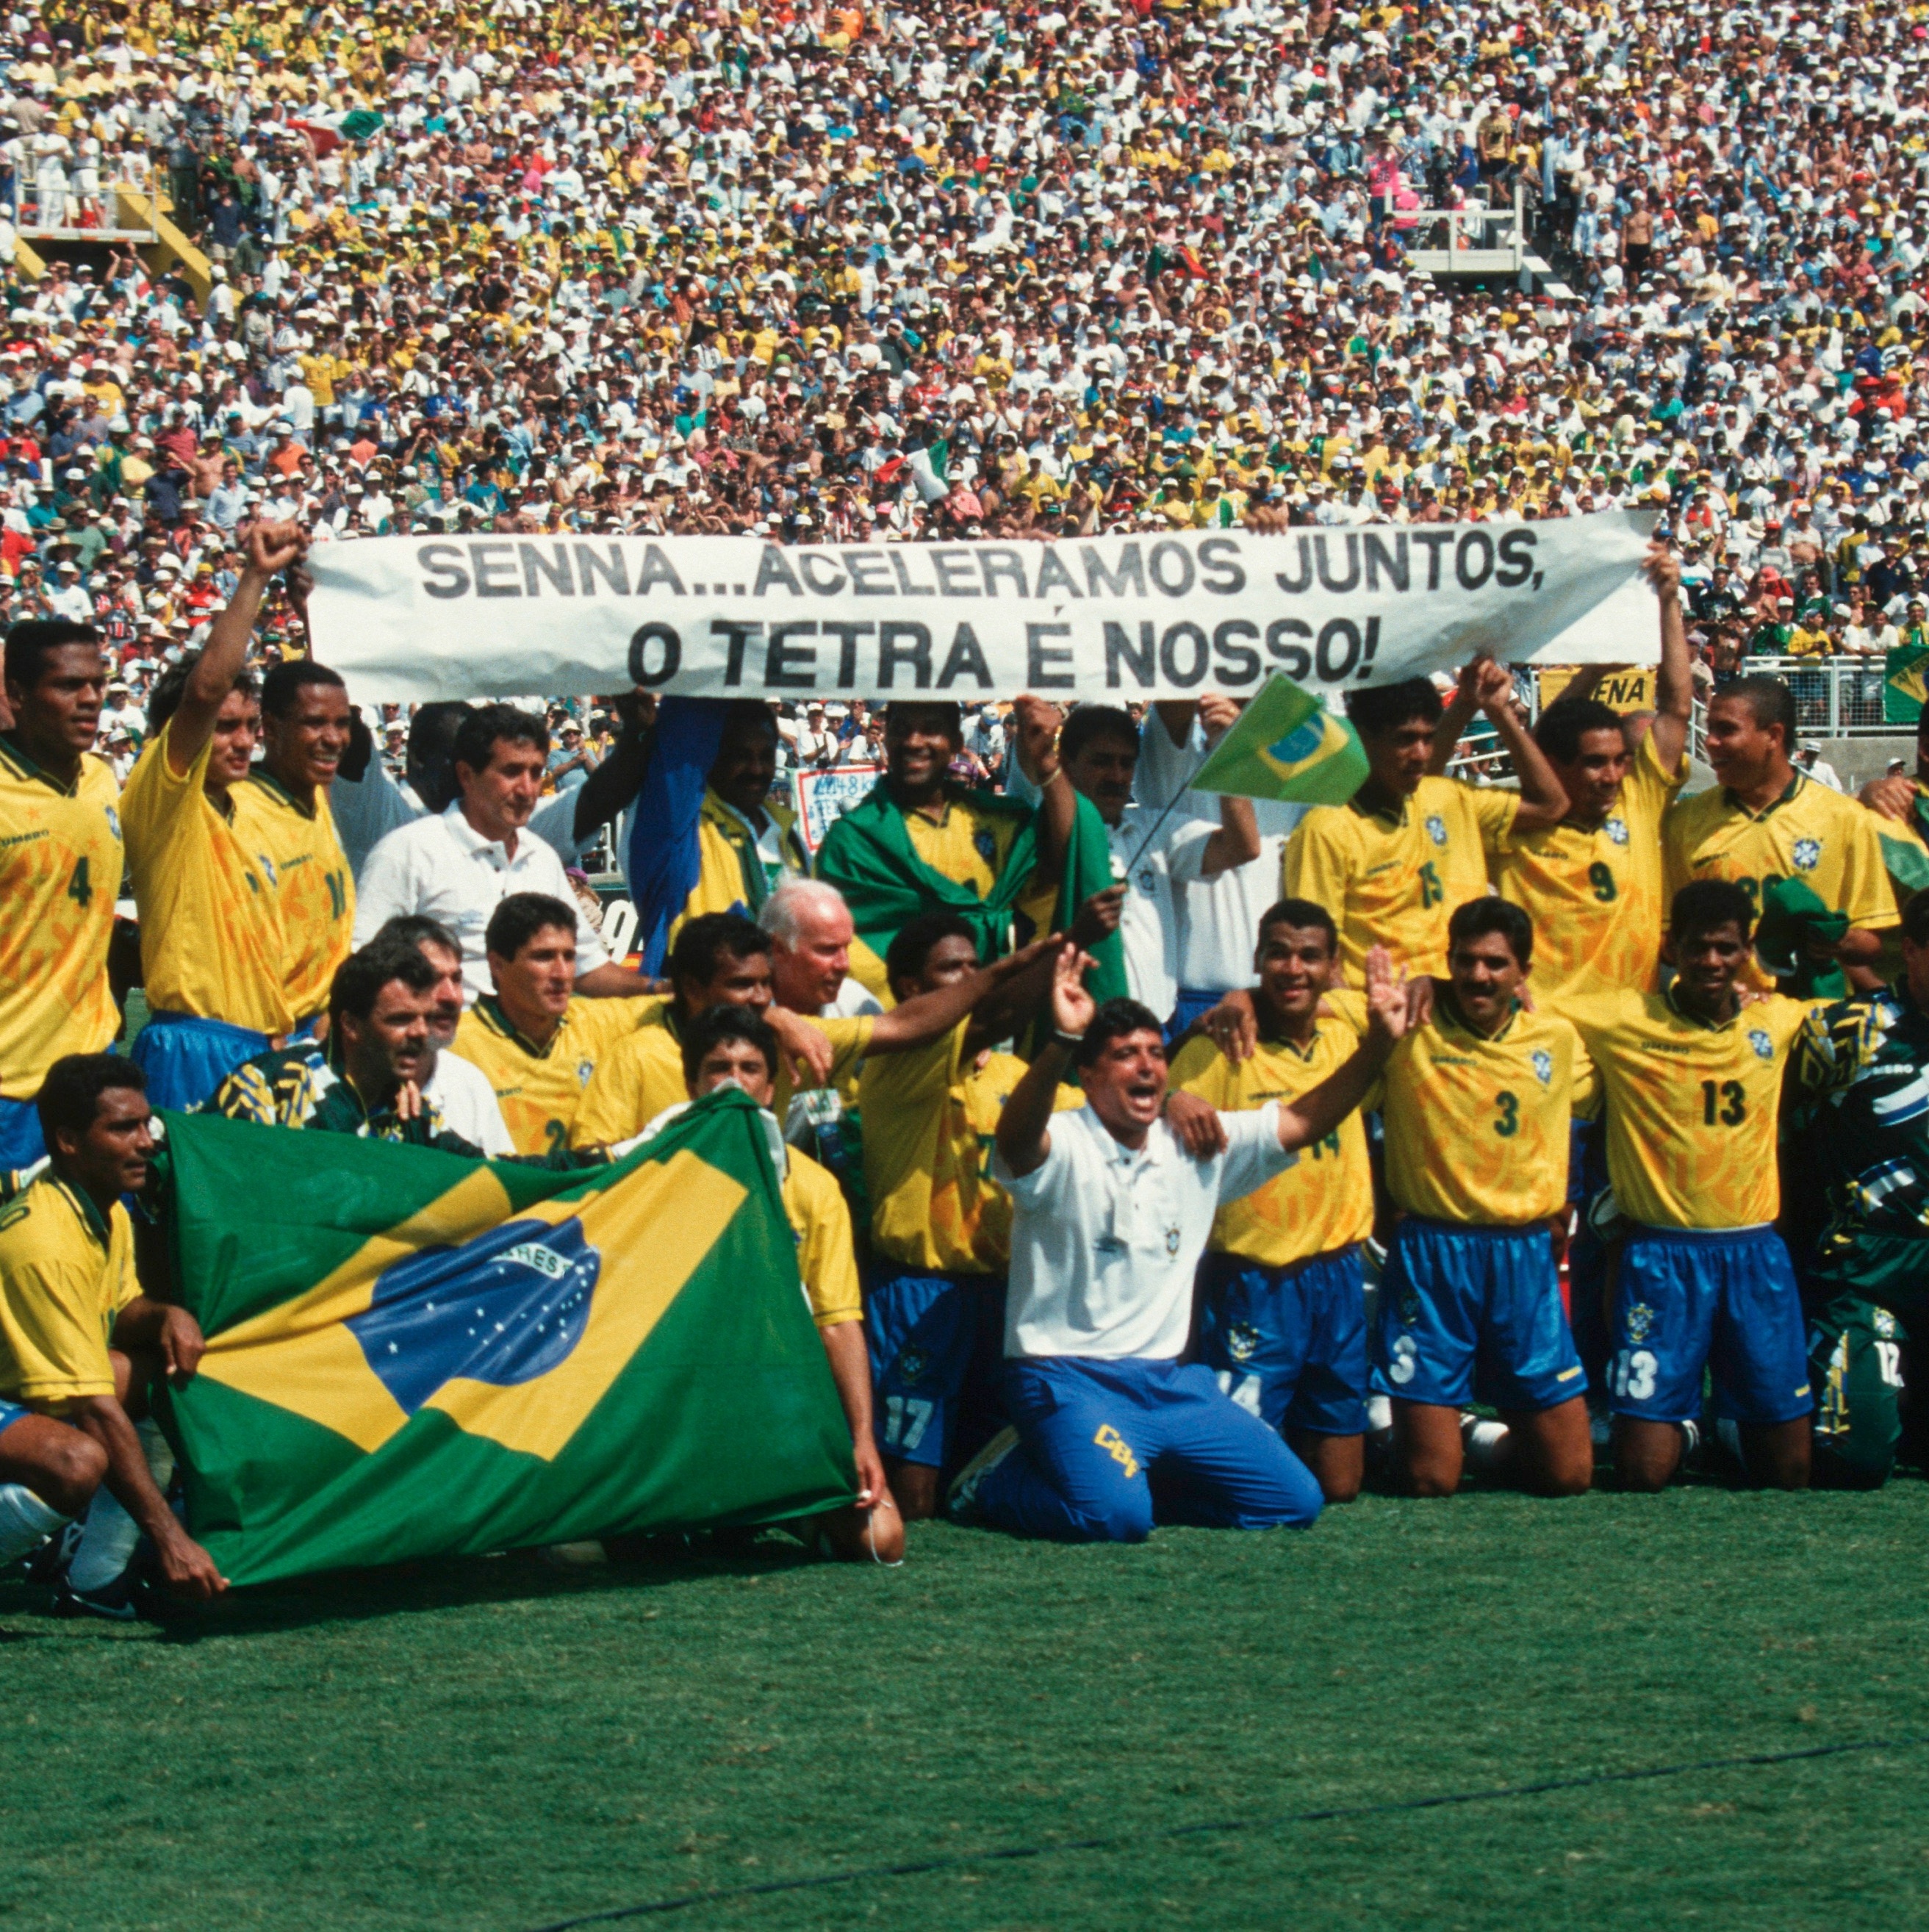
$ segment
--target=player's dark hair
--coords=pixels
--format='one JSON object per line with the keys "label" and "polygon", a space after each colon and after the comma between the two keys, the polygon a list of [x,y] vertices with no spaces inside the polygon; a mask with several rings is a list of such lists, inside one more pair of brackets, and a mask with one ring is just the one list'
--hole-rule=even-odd
{"label": "player's dark hair", "polygon": [[[180,664],[170,667],[155,682],[149,696],[146,715],[150,735],[158,731],[178,710],[190,679],[201,659],[199,653]],[[235,677],[230,689],[254,699],[260,695],[260,683],[253,672],[244,669]]]}
{"label": "player's dark hair", "polygon": [[915,699],[907,699],[886,706],[885,716],[887,724],[892,714],[898,712],[925,712],[945,714],[940,721],[950,734],[962,743],[963,735],[962,711],[958,703]]}
{"label": "player's dark hair", "polygon": [[1345,697],[1348,716],[1361,736],[1384,736],[1418,720],[1436,726],[1444,715],[1444,704],[1438,691],[1428,678],[1414,678],[1385,685],[1348,691]]}
{"label": "player's dark hair", "polygon": [[51,652],[71,644],[100,644],[100,634],[94,626],[64,618],[23,620],[10,626],[4,635],[4,666],[5,679],[25,689],[32,688],[44,674],[46,658]]}
{"label": "player's dark hair", "polygon": [[350,955],[336,971],[331,985],[328,1006],[332,1028],[344,1015],[364,1021],[368,1018],[383,987],[398,980],[413,992],[428,992],[434,988],[438,976],[416,945],[406,943],[374,941]]}
{"label": "player's dark hair", "polygon": [[[730,701],[722,722],[724,733],[736,727],[748,724],[755,725],[769,732],[774,739],[778,736],[776,718],[763,700],[743,699]],[[562,728],[572,728],[576,722],[572,719]]]}
{"label": "player's dark hair", "polygon": [[1622,718],[1604,703],[1589,697],[1558,700],[1543,712],[1533,731],[1534,740],[1544,754],[1556,764],[1571,764],[1580,756],[1580,740],[1588,734],[1606,730],[1625,742]]}
{"label": "player's dark hair", "polygon": [[1082,1070],[1096,1065],[1107,1046],[1114,1040],[1142,1030],[1150,1030],[1159,1036],[1162,1055],[1164,1052],[1163,1025],[1146,1006],[1130,998],[1119,998],[1100,1004],[1075,1055],[1075,1064]]}
{"label": "player's dark hair", "polygon": [[778,1040],[774,1028],[759,1014],[744,1005],[718,1004],[706,1009],[690,1021],[684,1029],[682,1049],[682,1064],[686,1084],[694,1084],[704,1060],[719,1042],[727,1040],[746,1040],[759,1050],[773,1081],[778,1070]]}
{"label": "player's dark hair", "polygon": [[1757,728],[1764,730],[1774,725],[1782,728],[1784,753],[1792,755],[1796,748],[1796,713],[1792,688],[1785,680],[1762,673],[1743,676],[1726,686],[1716,694],[1720,698],[1742,699]]}
{"label": "player's dark hair", "polygon": [[308,657],[282,661],[270,668],[262,679],[260,694],[262,715],[280,719],[292,713],[303,690],[317,686],[346,689],[345,682],[337,671]]}
{"label": "player's dark hair", "polygon": [[577,923],[574,908],[554,896],[531,892],[509,894],[500,902],[489,920],[484,938],[488,953],[511,961],[539,932],[552,928],[561,928],[575,937]]}
{"label": "player's dark hair", "polygon": [[1903,934],[1912,944],[1918,946],[1929,945],[1929,887],[1913,893],[1902,909],[1901,923]]}
{"label": "player's dark hair", "polygon": [[1262,916],[1258,924],[1258,944],[1263,948],[1268,929],[1278,924],[1296,928],[1322,930],[1326,936],[1329,952],[1337,952],[1337,926],[1331,914],[1324,908],[1308,899],[1288,898],[1274,903]]}
{"label": "player's dark hair", "polygon": [[978,937],[976,929],[958,914],[936,910],[916,916],[902,927],[887,950],[885,962],[886,980],[896,996],[901,981],[913,980],[921,976],[931,951],[945,938],[962,938],[972,941],[975,950]]}
{"label": "player's dark hair", "polygon": [[1119,707],[1101,705],[1082,705],[1073,710],[1060,730],[1058,749],[1061,762],[1068,762],[1081,754],[1093,742],[1102,738],[1112,738],[1132,745],[1136,754],[1140,742],[1139,728],[1126,711]]}
{"label": "player's dark hair", "polygon": [[475,708],[466,700],[433,700],[421,706],[410,722],[405,763],[406,776],[426,808],[433,814],[443,812],[459,794],[454,771],[454,745],[462,724]]}
{"label": "player's dark hair", "polygon": [[373,945],[393,942],[418,948],[430,943],[460,958],[463,952],[460,940],[444,924],[423,914],[402,914],[391,917],[379,928],[369,943]]}
{"label": "player's dark hair", "polygon": [[771,938],[748,919],[733,912],[705,914],[690,920],[680,929],[668,959],[669,978],[679,986],[686,982],[706,988],[716,977],[723,959],[740,960],[771,952]]}
{"label": "player's dark hair", "polygon": [[1533,938],[1532,924],[1525,910],[1512,902],[1490,894],[1468,901],[1454,910],[1448,921],[1448,948],[1450,956],[1454,948],[1469,940],[1496,934],[1505,939],[1516,963],[1524,969],[1531,964]]}
{"label": "player's dark hair", "polygon": [[56,1061],[47,1072],[35,1104],[44,1139],[51,1150],[58,1129],[84,1135],[97,1117],[100,1095],[117,1089],[145,1092],[146,1083],[142,1068],[122,1055],[106,1053],[68,1055]]}
{"label": "player's dark hair", "polygon": [[1670,912],[1670,933],[1677,944],[1693,933],[1706,933],[1724,924],[1736,923],[1744,944],[1751,938],[1755,916],[1753,903],[1746,890],[1735,881],[1701,878],[1683,886],[1674,896]]}
{"label": "player's dark hair", "polygon": [[506,704],[494,704],[474,708],[459,722],[452,746],[452,761],[478,773],[489,767],[498,742],[530,746],[546,756],[550,746],[549,731],[542,719]]}

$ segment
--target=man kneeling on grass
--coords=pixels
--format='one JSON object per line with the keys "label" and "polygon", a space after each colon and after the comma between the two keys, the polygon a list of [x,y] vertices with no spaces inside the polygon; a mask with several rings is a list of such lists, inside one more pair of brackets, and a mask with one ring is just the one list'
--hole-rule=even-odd
{"label": "man kneeling on grass", "polygon": [[[862,1324],[860,1291],[848,1210],[836,1180],[826,1169],[796,1148],[782,1147],[782,1198],[796,1240],[800,1277],[851,1432],[858,1490],[856,1503],[814,1520],[832,1553],[842,1558],[894,1563],[902,1558],[905,1532],[874,1441],[869,1356]],[[692,1100],[734,1084],[766,1110],[772,1106],[778,1070],[778,1036],[766,1020],[747,1006],[724,1005],[706,1008],[688,1023],[682,1043],[686,1080]]]}
{"label": "man kneeling on grass", "polygon": [[[1261,1186],[1338,1125],[1366,1094],[1406,1026],[1406,998],[1382,949],[1367,958],[1369,1029],[1363,1044],[1328,1079],[1295,1099],[1244,1112],[1202,1114],[1188,1146],[1161,1116],[1168,1079],[1162,1028],[1150,1011],[1129,1000],[1096,1006],[1082,982],[1090,959],[1070,949],[1058,960],[1052,994],[1053,1034],[1011,1096],[998,1126],[993,1172],[1013,1200],[1005,1369],[1006,1406],[1018,1425],[993,1441],[952,1485],[951,1514],[1028,1535],[1066,1540],[1143,1540],[1156,1522],[1253,1528],[1310,1525],[1322,1504],[1319,1484],[1275,1431],[1224,1393],[1209,1367],[1178,1363],[1190,1324],[1195,1275],[1219,1206]],[[1077,1113],[1053,1112],[1060,1078],[1076,1063],[1088,1103]]]}

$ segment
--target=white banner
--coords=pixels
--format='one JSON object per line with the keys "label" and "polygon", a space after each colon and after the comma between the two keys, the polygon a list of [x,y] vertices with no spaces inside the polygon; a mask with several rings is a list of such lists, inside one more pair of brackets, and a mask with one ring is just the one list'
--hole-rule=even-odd
{"label": "white banner", "polygon": [[1507,662],[1652,662],[1658,653],[1653,601],[1636,575],[1654,513],[1619,512],[1548,520],[1106,536],[1055,542],[788,547],[755,537],[409,536],[332,543],[311,552],[316,655],[345,675],[358,700],[612,693],[634,683],[665,692],[714,697],[1000,699],[1028,691],[1111,702],[1256,690],[1274,670],[1328,692],[1457,665],[1484,649]]}

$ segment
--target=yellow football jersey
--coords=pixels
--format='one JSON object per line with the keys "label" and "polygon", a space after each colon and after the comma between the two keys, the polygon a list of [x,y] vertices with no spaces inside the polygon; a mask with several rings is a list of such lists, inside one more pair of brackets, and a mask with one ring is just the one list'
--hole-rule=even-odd
{"label": "yellow football jersey", "polygon": [[109,1342],[116,1317],[140,1292],[134,1270],[131,1224],[126,1208],[117,1201],[105,1220],[91,1198],[50,1172],[0,1212],[0,1397],[40,1407],[115,1393]]}
{"label": "yellow football jersey", "polygon": [[1552,1217],[1566,1205],[1570,1118],[1590,1118],[1597,1108],[1597,1077],[1574,1027],[1544,1012],[1517,1010],[1494,1037],[1484,1036],[1465,1024],[1443,989],[1431,1022],[1404,1036],[1389,1060],[1382,1082],[1387,1188],[1403,1211],[1448,1222],[1520,1226]]}
{"label": "yellow football jersey", "polygon": [[1671,993],[1623,992],[1568,1002],[1561,1010],[1580,1034],[1600,1075],[1606,1102],[1607,1164],[1619,1211],[1638,1222],[1661,1227],[1718,1228],[1749,1227],[1771,1222],[1778,1214],[1778,1115],[1785,1063],[1811,1006],[1774,994],[1746,1006],[1727,1024],[1714,1026],[1680,1010]]}
{"label": "yellow football jersey", "polygon": [[300,1019],[326,1010],[334,974],[352,950],[356,896],[352,872],[337,837],[326,791],[318,790],[312,809],[301,804],[268,773],[258,770],[232,790],[236,838],[267,877],[276,895],[283,932],[283,992],[290,1009]]}
{"label": "yellow football jersey", "polygon": [[1880,840],[1882,821],[1858,802],[1797,773],[1784,796],[1756,814],[1718,786],[1678,801],[1665,814],[1663,829],[1666,892],[1669,898],[1690,880],[1709,878],[1732,880],[1747,890],[1759,914],[1763,890],[1778,879],[1798,877],[1830,908],[1847,914],[1852,927],[1878,932],[1896,925],[1900,919],[1888,879]]}
{"label": "yellow football jersey", "polygon": [[797,1149],[789,1149],[780,1194],[796,1242],[799,1271],[815,1323],[820,1330],[861,1319],[862,1301],[849,1211],[836,1180],[830,1172]]}
{"label": "yellow football jersey", "polygon": [[1504,835],[1497,849],[1494,878],[1498,893],[1526,911],[1534,928],[1532,986],[1536,1004],[1616,989],[1652,990],[1658,982],[1660,944],[1666,919],[1660,840],[1663,815],[1686,777],[1686,758],[1672,776],[1662,766],[1650,730],[1634,754],[1616,806],[1600,826],[1591,830],[1567,823],[1535,832]]}
{"label": "yellow football jersey", "polygon": [[663,1111],[689,1099],[682,1069],[681,1037],[674,1004],[666,1000],[602,1054],[582,1094],[570,1137],[574,1146],[613,1144],[631,1138]]}
{"label": "yellow football jersey", "polygon": [[539,1048],[514,1027],[494,994],[488,994],[464,1013],[452,1049],[478,1067],[490,1082],[517,1152],[524,1155],[554,1153],[568,1148],[583,1095],[602,1058],[664,1004],[661,996],[572,999],[548,1046]]}
{"label": "yellow football jersey", "polygon": [[[1374,1210],[1372,1181],[1363,1115],[1357,1109],[1322,1139],[1300,1150],[1292,1166],[1256,1191],[1217,1210],[1210,1240],[1212,1252],[1236,1255],[1269,1267],[1284,1267],[1362,1241],[1371,1234]],[[1289,1102],[1321,1084],[1349,1059],[1358,1046],[1366,1024],[1364,999],[1354,994],[1328,995],[1336,1016],[1318,1019],[1311,1039],[1304,1046],[1284,1039],[1261,1037],[1252,1057],[1235,1065],[1203,1036],[1187,1042],[1172,1065],[1168,1086],[1197,1096],[1224,1112],[1256,1109],[1274,1100]]]}
{"label": "yellow football jersey", "polygon": [[286,1035],[303,1016],[290,1006],[283,981],[283,940],[279,902],[263,868],[237,836],[231,820],[208,800],[204,782],[214,747],[212,736],[186,775],[175,774],[165,753],[172,718],[145,749],[128,780],[121,804],[128,864],[138,910],[146,995],[152,1010],[215,1019],[271,1035]]}
{"label": "yellow football jersey", "polygon": [[[1010,1198],[990,1176],[994,1135],[1004,1104],[1027,1070],[1025,1062],[1010,1054],[986,1052],[968,1058],[964,1048],[970,1022],[962,1021],[942,1039],[908,1052],[874,1056],[865,1060],[859,1088],[866,1190],[871,1204],[872,1246],[880,1256],[910,1268],[951,1273],[1002,1275],[1009,1264],[1011,1220]],[[1061,1086],[1058,1105],[1082,1106],[1082,1093]]]}
{"label": "yellow football jersey", "polygon": [[86,754],[73,787],[62,787],[20,752],[9,736],[0,739],[0,1096],[25,1100],[38,1094],[49,1066],[64,1055],[101,1051],[112,1042],[120,1024],[108,981],[106,961],[124,866],[118,787],[107,764]]}
{"label": "yellow football jersey", "polygon": [[670,946],[688,920],[710,914],[736,911],[752,918],[785,872],[804,873],[808,868],[790,813],[774,804],[766,808],[776,826],[785,862],[772,874],[745,820],[706,789],[701,803],[698,831],[699,878],[668,933]]}
{"label": "yellow football jersey", "polygon": [[[856,1104],[860,1077],[876,1021],[874,1016],[854,1017],[801,1016],[827,1036],[832,1045],[833,1058],[830,1075],[824,1086],[838,1091],[847,1105]],[[797,1090],[792,1078],[787,1057],[780,1053],[772,1108],[780,1120],[784,1119],[790,1102]]]}
{"label": "yellow football jersey", "polygon": [[1365,955],[1376,944],[1389,948],[1396,964],[1412,974],[1445,974],[1448,920],[1457,906],[1488,891],[1487,855],[1511,830],[1519,808],[1519,795],[1513,791],[1477,788],[1444,777],[1427,777],[1395,816],[1372,811],[1358,803],[1314,808],[1286,842],[1282,867],[1284,895],[1308,899],[1330,911],[1338,926],[1342,970],[1353,984],[1363,982]]}

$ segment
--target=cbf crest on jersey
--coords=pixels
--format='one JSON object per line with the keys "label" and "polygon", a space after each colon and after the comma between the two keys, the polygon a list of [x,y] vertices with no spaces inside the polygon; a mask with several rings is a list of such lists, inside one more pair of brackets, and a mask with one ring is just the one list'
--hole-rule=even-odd
{"label": "cbf crest on jersey", "polygon": [[1766,1030],[1758,1028],[1750,1029],[1748,1037],[1750,1046],[1758,1058],[1766,1062],[1773,1060],[1774,1050],[1772,1037]]}
{"label": "cbf crest on jersey", "polygon": [[1638,1301],[1630,1306],[1625,1315],[1626,1334],[1630,1342],[1637,1345],[1646,1340],[1652,1332],[1654,1324],[1654,1312],[1649,1304]]}
{"label": "cbf crest on jersey", "polygon": [[973,844],[979,855],[988,866],[995,866],[997,851],[995,838],[988,830],[980,830],[974,835]]}
{"label": "cbf crest on jersey", "polygon": [[1438,814],[1430,814],[1424,821],[1425,829],[1429,837],[1436,846],[1444,847],[1448,844],[1448,833],[1444,818]]}
{"label": "cbf crest on jersey", "polygon": [[1822,850],[1822,841],[1818,838],[1804,837],[1795,841],[1792,854],[1792,862],[1798,872],[1813,871],[1820,862]]}
{"label": "cbf crest on jersey", "polygon": [[1531,1056],[1531,1064],[1536,1077],[1544,1087],[1550,1085],[1554,1067],[1552,1056],[1546,1049],[1534,1049]]}
{"label": "cbf crest on jersey", "polygon": [[1605,820],[1604,828],[1611,842],[1625,848],[1630,843],[1630,832],[1625,821],[1618,816],[1611,816]]}

